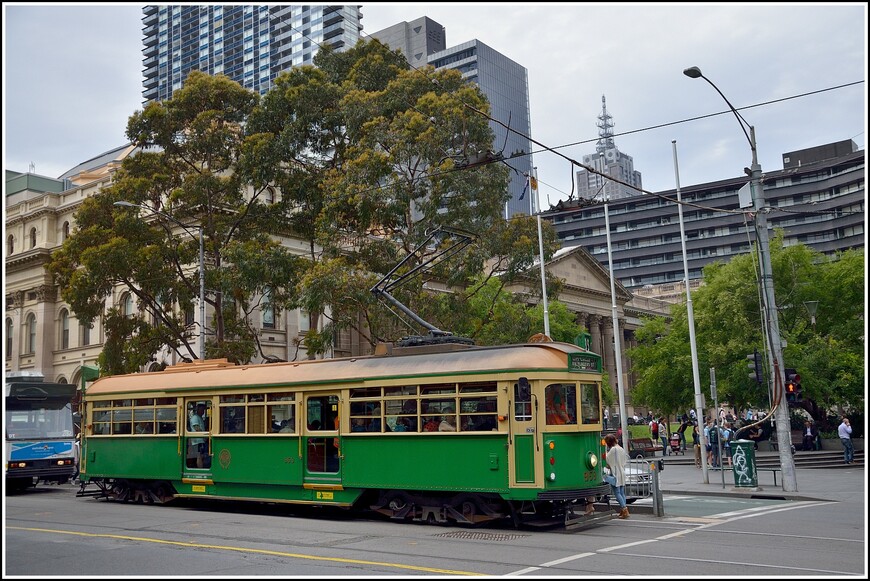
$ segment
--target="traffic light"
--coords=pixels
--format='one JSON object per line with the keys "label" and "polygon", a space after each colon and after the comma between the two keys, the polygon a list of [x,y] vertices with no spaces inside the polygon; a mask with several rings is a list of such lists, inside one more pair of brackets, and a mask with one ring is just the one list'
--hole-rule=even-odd
{"label": "traffic light", "polygon": [[748,367],[750,370],[749,378],[754,380],[759,384],[763,384],[764,381],[762,368],[761,355],[756,349],[753,354],[746,355],[746,359],[750,361]]}
{"label": "traffic light", "polygon": [[789,404],[795,404],[803,401],[802,393],[801,378],[794,368],[785,368],[785,374],[786,378],[785,389],[786,402]]}

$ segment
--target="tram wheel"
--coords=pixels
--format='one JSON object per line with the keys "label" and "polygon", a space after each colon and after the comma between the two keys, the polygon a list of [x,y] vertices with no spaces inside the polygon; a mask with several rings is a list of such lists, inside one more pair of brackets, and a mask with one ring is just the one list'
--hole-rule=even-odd
{"label": "tram wheel", "polygon": [[388,500],[387,506],[392,510],[396,512],[403,510],[407,505],[408,499],[402,494],[396,494]]}

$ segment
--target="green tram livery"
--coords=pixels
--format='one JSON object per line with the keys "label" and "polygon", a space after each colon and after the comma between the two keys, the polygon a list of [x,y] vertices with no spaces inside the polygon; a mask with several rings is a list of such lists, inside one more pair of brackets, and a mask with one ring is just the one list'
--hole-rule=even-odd
{"label": "green tram livery", "polygon": [[[525,523],[582,523],[584,504],[610,493],[601,473],[601,356],[567,343],[544,342],[492,347],[461,346],[381,348],[372,356],[239,366],[218,359],[176,365],[159,372],[105,377],[88,387],[84,400],[86,417],[81,462],[82,494],[116,499],[165,503],[175,498],[192,497],[371,509],[393,518],[436,523],[474,523],[511,518],[516,526]],[[98,486],[98,492],[85,492],[90,483]]]}

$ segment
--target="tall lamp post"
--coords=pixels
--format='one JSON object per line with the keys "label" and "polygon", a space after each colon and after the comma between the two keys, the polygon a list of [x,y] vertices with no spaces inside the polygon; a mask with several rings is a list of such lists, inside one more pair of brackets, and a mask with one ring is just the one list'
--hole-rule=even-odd
{"label": "tall lamp post", "polygon": [[[748,123],[713,82],[703,75],[699,68],[694,66],[683,70],[684,74],[693,79],[702,78],[719,93],[735,116],[750,145],[752,157],[750,172],[750,186],[756,223],[756,236],[761,267],[761,279],[764,301],[764,309],[768,332],[765,337],[771,357],[769,363],[771,376],[780,387],[778,391],[781,395],[784,384],[784,366],[777,309],[774,292],[764,194],[762,182],[762,170],[758,162],[754,127]],[[776,408],[775,416],[783,481],[783,491],[790,492],[797,492],[797,481],[790,443],[791,434],[788,407],[781,397]]]}
{"label": "tall lamp post", "polygon": [[[205,360],[205,290],[204,261],[204,250],[203,229],[201,225],[197,227],[198,231],[199,251],[199,271],[200,293],[199,295],[200,319],[201,326],[199,340],[199,352],[200,360]],[[170,215],[155,209],[145,206],[124,201],[117,201],[112,205],[123,207],[132,207],[139,208],[151,213],[159,215],[173,222],[178,225],[189,235],[193,237],[189,227]]]}
{"label": "tall lamp post", "polygon": [[676,141],[672,140],[677,202],[686,290],[687,306],[687,312],[692,363],[695,404],[700,446],[700,457],[703,482],[709,484],[709,475],[705,452],[707,443],[701,423],[704,417],[704,401],[700,386],[700,375],[694,322],[693,305],[691,295],[687,257],[686,239],[684,225],[677,157]]}
{"label": "tall lamp post", "polygon": [[529,180],[532,192],[530,192],[530,199],[534,194],[537,208],[536,217],[537,215],[537,227],[539,251],[539,256],[542,290],[542,300],[544,324],[544,334],[550,338],[550,327],[549,320],[548,299],[546,285],[544,258],[542,235],[540,197],[537,185],[537,169],[535,166]]}

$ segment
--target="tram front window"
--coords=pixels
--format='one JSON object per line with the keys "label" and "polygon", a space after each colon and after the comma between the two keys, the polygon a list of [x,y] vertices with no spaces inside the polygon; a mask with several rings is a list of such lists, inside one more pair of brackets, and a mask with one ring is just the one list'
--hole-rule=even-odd
{"label": "tram front window", "polygon": [[545,389],[546,413],[546,421],[547,425],[577,425],[577,411],[576,386],[573,384],[550,384]]}

